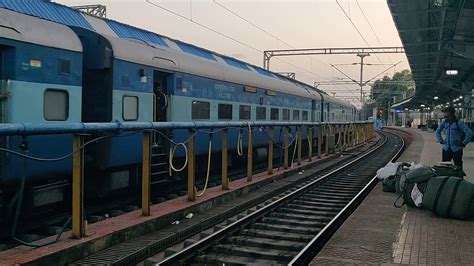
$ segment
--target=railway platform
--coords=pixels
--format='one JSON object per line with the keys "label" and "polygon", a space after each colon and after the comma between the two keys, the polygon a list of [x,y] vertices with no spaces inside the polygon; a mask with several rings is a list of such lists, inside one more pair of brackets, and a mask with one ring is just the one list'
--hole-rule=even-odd
{"label": "railway platform", "polygon": [[[380,182],[351,216],[346,221],[334,235],[312,262],[312,265],[323,264],[380,264],[384,263],[419,264],[432,265],[436,264],[447,265],[474,265],[474,220],[462,221],[437,217],[428,210],[412,208],[405,206],[399,209],[394,207],[393,202],[398,198],[396,194],[382,192],[382,186]],[[411,134],[412,140],[409,146],[398,160],[432,165],[438,163],[441,159],[441,149],[435,138],[434,134],[410,128],[396,128]],[[474,145],[470,144],[465,150],[464,159],[465,171],[467,175],[466,179],[474,183]]]}

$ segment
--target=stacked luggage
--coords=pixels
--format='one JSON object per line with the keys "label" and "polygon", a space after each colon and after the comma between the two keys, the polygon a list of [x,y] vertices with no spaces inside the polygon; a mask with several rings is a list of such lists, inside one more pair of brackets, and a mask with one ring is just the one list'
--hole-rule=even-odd
{"label": "stacked luggage", "polygon": [[431,179],[430,180],[423,196],[423,207],[434,212],[437,216],[459,219],[469,219],[474,217],[474,184],[464,180],[462,177],[448,176],[439,176]]}
{"label": "stacked luggage", "polygon": [[[399,198],[402,198],[404,203],[411,207],[422,207],[422,197],[426,190],[428,183],[431,178],[436,176],[435,170],[430,167],[426,166],[421,166],[405,172],[401,175],[399,185]],[[397,202],[395,202],[395,206],[400,207],[403,205],[397,205]]]}
{"label": "stacked luggage", "polygon": [[459,219],[469,219],[474,217],[474,184],[464,180],[465,174],[461,168],[450,164],[440,164],[432,167],[420,165],[404,163],[391,163],[385,168],[378,170],[377,177],[382,180],[383,191],[390,192],[396,192],[399,196],[394,204],[397,208],[406,204],[411,207],[423,207],[434,212],[437,216]]}

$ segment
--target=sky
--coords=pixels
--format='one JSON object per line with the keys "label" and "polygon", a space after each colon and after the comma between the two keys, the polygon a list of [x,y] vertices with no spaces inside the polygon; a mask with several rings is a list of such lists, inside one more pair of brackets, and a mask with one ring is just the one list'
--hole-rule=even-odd
{"label": "sky", "polygon": [[[102,4],[107,6],[107,17],[112,19],[202,47],[222,54],[231,56],[258,66],[263,66],[263,50],[303,48],[367,47],[366,43],[351,23],[351,20],[371,47],[389,46],[401,46],[401,42],[385,0],[173,0],[55,0],[69,6],[91,4]],[[313,56],[297,56],[273,58],[271,62],[271,70],[277,72],[295,72],[297,79],[311,85],[317,82],[330,83],[345,76],[334,68],[331,64],[355,80],[360,79],[360,65],[350,65],[361,60],[354,55],[317,55]],[[368,80],[381,73],[391,76],[397,71],[409,68],[405,54],[373,54],[365,59],[365,63],[373,64],[364,67],[364,80]],[[320,85],[317,87],[360,106],[360,87],[355,85]],[[388,71],[383,71],[395,63],[400,63]],[[365,86],[364,91],[370,91],[370,86]]]}

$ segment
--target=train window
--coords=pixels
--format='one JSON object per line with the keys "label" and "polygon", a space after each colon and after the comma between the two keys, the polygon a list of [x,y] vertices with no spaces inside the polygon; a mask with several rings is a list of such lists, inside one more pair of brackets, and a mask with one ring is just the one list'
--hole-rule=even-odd
{"label": "train window", "polygon": [[251,120],[251,106],[245,105],[240,105],[239,110],[239,119],[242,120]]}
{"label": "train window", "polygon": [[59,74],[64,75],[70,75],[70,60],[63,59],[59,59],[58,65],[59,69]]}
{"label": "train window", "polygon": [[230,104],[219,104],[218,107],[218,119],[221,120],[232,120],[233,112],[233,106]]}
{"label": "train window", "polygon": [[266,107],[264,107],[258,106],[256,109],[256,119],[259,120],[266,120]]}
{"label": "train window", "polygon": [[134,121],[138,120],[139,114],[139,100],[137,96],[124,96],[123,99],[123,120],[126,121]]}
{"label": "train window", "polygon": [[279,109],[277,108],[271,108],[270,119],[273,120],[279,120]]}
{"label": "train window", "polygon": [[288,121],[290,118],[290,110],[288,109],[283,109],[282,119],[285,121]]}
{"label": "train window", "polygon": [[192,103],[192,119],[207,120],[210,118],[210,102],[194,101]]}
{"label": "train window", "polygon": [[44,118],[49,121],[64,121],[68,119],[69,111],[69,93],[64,90],[46,89],[44,93],[44,104],[43,106]]}
{"label": "train window", "polygon": [[302,120],[304,121],[308,121],[308,111],[302,111]]}
{"label": "train window", "polygon": [[293,120],[298,121],[300,120],[300,111],[298,110],[293,110]]}

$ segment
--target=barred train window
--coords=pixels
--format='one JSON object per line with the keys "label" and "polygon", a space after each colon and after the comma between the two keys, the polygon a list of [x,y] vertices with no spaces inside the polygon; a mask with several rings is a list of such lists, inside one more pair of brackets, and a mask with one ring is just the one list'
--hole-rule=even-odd
{"label": "barred train window", "polygon": [[282,119],[285,121],[286,121],[290,120],[290,110],[288,109],[283,109]]}
{"label": "barred train window", "polygon": [[293,120],[298,121],[300,120],[300,111],[298,110],[293,110]]}
{"label": "barred train window", "polygon": [[304,121],[308,121],[308,111],[303,111],[302,114],[302,120]]}
{"label": "barred train window", "polygon": [[194,101],[192,103],[192,119],[208,120],[210,117],[210,102]]}
{"label": "barred train window", "polygon": [[232,120],[233,113],[232,108],[234,107],[230,104],[219,104],[218,107],[218,119],[221,120]]}
{"label": "barred train window", "polygon": [[123,96],[123,110],[122,108],[123,116],[123,120],[126,121],[134,121],[138,120],[139,116],[139,98],[136,96]]}
{"label": "barred train window", "polygon": [[49,121],[64,121],[68,119],[69,111],[69,93],[64,90],[46,89],[44,93],[44,103],[43,108],[44,118]]}
{"label": "barred train window", "polygon": [[271,120],[279,120],[279,109],[277,108],[271,108]]}
{"label": "barred train window", "polygon": [[240,105],[239,110],[239,119],[242,120],[250,120],[251,118],[251,106],[245,105]]}
{"label": "barred train window", "polygon": [[256,113],[256,119],[259,120],[266,120],[266,107],[263,107],[259,106],[258,108],[257,106]]}

